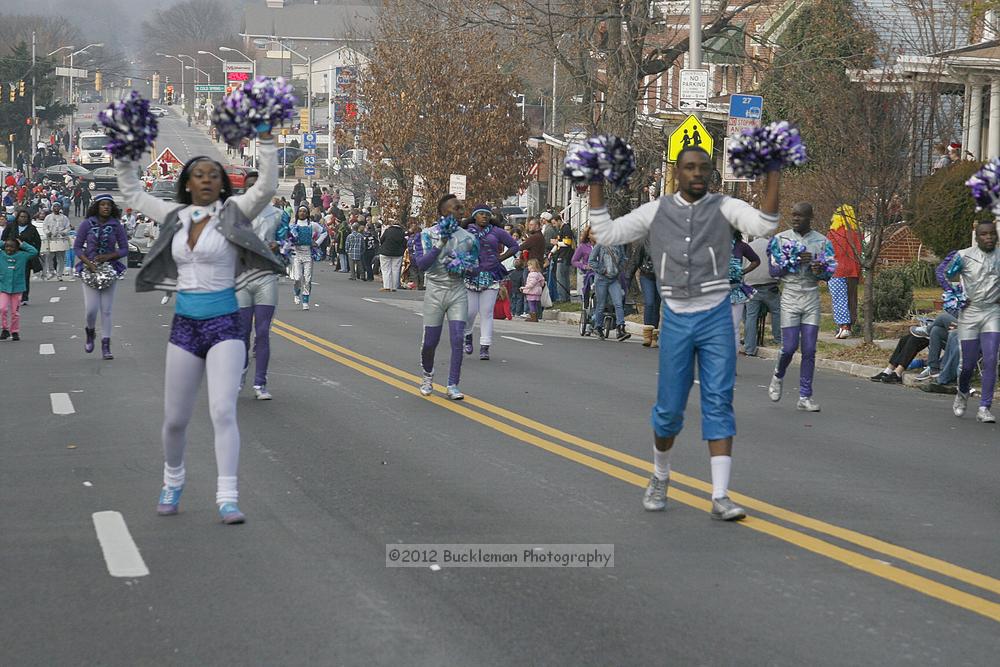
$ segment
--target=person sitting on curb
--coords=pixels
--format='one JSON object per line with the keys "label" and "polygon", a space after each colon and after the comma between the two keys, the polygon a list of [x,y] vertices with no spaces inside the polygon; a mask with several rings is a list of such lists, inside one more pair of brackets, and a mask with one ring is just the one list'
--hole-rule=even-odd
{"label": "person sitting on curb", "polygon": [[[938,348],[937,352],[938,360],[930,360],[939,365],[941,341],[946,341],[949,327],[958,323],[955,317],[946,312],[938,316],[929,327],[911,327],[910,332],[901,337],[889,360],[889,365],[881,372],[870,378],[873,382],[881,382],[887,384],[900,384],[904,373],[919,352],[927,348],[931,342],[931,333],[933,333]],[[918,375],[918,379],[926,379],[931,377],[932,371]]]}

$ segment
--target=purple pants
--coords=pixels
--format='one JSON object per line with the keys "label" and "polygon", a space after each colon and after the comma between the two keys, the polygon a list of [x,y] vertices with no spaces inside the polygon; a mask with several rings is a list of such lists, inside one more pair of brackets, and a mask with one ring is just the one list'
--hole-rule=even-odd
{"label": "purple pants", "polygon": [[998,347],[1000,347],[1000,333],[980,333],[979,339],[961,340],[961,370],[959,376],[959,391],[967,395],[970,390],[970,381],[979,359],[980,353],[983,357],[981,407],[991,408],[996,383],[998,355]]}
{"label": "purple pants", "polygon": [[249,351],[251,331],[252,326],[254,334],[255,373],[254,386],[265,386],[267,382],[267,373],[270,353],[269,348],[269,336],[271,323],[275,310],[275,306],[262,305],[240,308],[240,318],[244,341],[247,347],[247,352],[244,364],[244,372],[249,366]]}
{"label": "purple pants", "polygon": [[807,398],[812,396],[812,385],[815,368],[815,359],[819,327],[814,325],[802,324],[803,325],[782,328],[782,349],[775,375],[779,378],[784,378],[787,369],[799,345],[801,336],[800,394],[800,398]]}
{"label": "purple pants", "polygon": [[[451,347],[451,356],[448,380],[448,385],[459,385],[463,353],[463,342],[465,327],[465,320],[456,321],[449,319],[448,324]],[[433,373],[435,352],[440,339],[443,326],[425,326],[421,354],[421,361],[424,372],[428,374]]]}

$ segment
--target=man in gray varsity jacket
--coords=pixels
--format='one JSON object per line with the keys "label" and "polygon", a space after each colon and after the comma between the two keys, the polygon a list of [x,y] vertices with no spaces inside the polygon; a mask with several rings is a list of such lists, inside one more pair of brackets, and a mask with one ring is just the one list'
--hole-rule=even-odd
{"label": "man in gray varsity jacket", "polygon": [[742,201],[707,190],[714,167],[710,157],[702,148],[691,147],[682,150],[677,159],[675,173],[676,194],[668,194],[612,221],[605,205],[602,184],[590,186],[591,231],[598,243],[612,245],[648,240],[660,294],[663,298],[657,399],[652,411],[654,472],[644,494],[643,505],[647,511],[664,510],[670,471],[669,457],[676,435],[681,431],[688,395],[693,383],[694,361],[697,355],[701,393],[702,436],[708,443],[711,458],[712,496],[712,519],[735,520],[745,518],[745,512],[728,498],[733,437],[736,433],[733,400],[736,364],[736,350],[729,298],[728,266],[732,248],[732,228],[752,236],[768,236],[777,228],[780,173],[768,173],[760,211]]}

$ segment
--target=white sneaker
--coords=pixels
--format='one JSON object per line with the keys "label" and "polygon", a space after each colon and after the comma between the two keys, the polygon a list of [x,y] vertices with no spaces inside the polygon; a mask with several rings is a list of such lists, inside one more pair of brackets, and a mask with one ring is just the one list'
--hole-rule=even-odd
{"label": "white sneaker", "polygon": [[293,301],[295,305],[297,305],[301,303],[301,300],[299,296],[298,295],[294,295],[293,297]]}
{"label": "white sneaker", "polygon": [[302,303],[302,310],[306,311],[310,310],[308,309],[310,308],[308,303]]}
{"label": "white sneaker", "polygon": [[256,400],[272,400],[272,396],[265,386],[256,386],[255,384],[254,388],[255,396]]}
{"label": "white sneaker", "polygon": [[171,296],[170,294],[166,294],[166,295],[162,297],[160,301],[161,305],[166,305],[169,303]]}
{"label": "white sneaker", "polygon": [[820,406],[810,397],[800,397],[796,406],[798,410],[810,412],[820,412]]}
{"label": "white sneaker", "polygon": [[776,402],[781,400],[783,388],[783,379],[773,375],[768,388],[768,395],[771,401]]}
{"label": "white sneaker", "polygon": [[996,419],[989,409],[988,407],[980,406],[977,413],[976,420],[981,423],[996,423]]}
{"label": "white sneaker", "polygon": [[966,412],[969,395],[959,391],[956,395],[953,404],[953,414],[957,417],[962,417]]}
{"label": "white sneaker", "polygon": [[433,374],[424,373],[422,379],[420,387],[420,393],[424,396],[430,396],[433,392]]}
{"label": "white sneaker", "polygon": [[464,399],[464,395],[459,389],[458,385],[448,385],[446,388],[447,395],[449,399],[454,400],[460,400]]}

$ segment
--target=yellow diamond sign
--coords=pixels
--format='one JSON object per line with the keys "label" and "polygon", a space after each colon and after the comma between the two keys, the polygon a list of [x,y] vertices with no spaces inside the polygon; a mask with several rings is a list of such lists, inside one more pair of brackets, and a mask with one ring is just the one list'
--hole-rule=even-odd
{"label": "yellow diamond sign", "polygon": [[713,152],[714,143],[707,129],[695,115],[689,115],[671,134],[669,138],[667,158],[667,162],[676,162],[678,155],[683,148],[690,146],[696,146],[702,148],[711,156]]}

